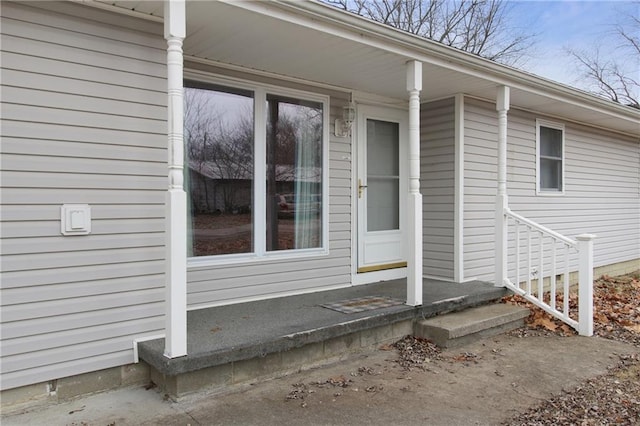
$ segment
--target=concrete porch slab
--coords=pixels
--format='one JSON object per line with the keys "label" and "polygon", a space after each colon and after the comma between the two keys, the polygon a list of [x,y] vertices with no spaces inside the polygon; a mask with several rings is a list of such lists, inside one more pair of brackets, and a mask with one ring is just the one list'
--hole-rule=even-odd
{"label": "concrete porch slab", "polygon": [[[179,376],[193,376],[197,371],[201,381],[216,382],[221,386],[262,375],[269,375],[279,370],[298,367],[306,360],[311,363],[335,356],[341,352],[351,351],[411,333],[416,320],[491,302],[506,294],[506,290],[484,282],[454,283],[426,279],[424,283],[423,307],[413,307],[402,305],[355,313],[347,314],[324,308],[319,305],[370,295],[389,297],[405,300],[406,280],[395,280],[354,287],[217,307],[188,312],[188,356],[168,360],[163,354],[164,338],[138,343],[139,357],[152,367],[152,377],[163,383],[169,393],[177,396],[193,389],[180,385]],[[249,372],[239,366],[249,366],[252,360],[260,360]]]}

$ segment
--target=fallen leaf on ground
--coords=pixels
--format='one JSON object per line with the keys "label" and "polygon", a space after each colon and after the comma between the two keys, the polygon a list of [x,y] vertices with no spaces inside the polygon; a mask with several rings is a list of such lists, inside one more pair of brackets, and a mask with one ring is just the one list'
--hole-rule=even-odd
{"label": "fallen leaf on ground", "polygon": [[[593,297],[594,311],[594,334],[602,337],[632,343],[640,347],[640,311],[638,304],[640,297],[640,270],[631,274],[614,277],[604,275],[594,281],[594,293]],[[554,317],[545,311],[535,306],[522,297],[517,295],[503,297],[503,302],[528,307],[532,311],[525,323],[531,329],[543,330],[546,332],[559,335],[576,335],[575,331],[565,323]],[[572,290],[569,294],[569,316],[574,320],[578,321],[578,293]],[[564,304],[564,294],[556,293],[556,308],[562,311]],[[548,291],[542,298],[547,301],[551,300],[551,296]],[[520,331],[521,337],[529,335]]]}

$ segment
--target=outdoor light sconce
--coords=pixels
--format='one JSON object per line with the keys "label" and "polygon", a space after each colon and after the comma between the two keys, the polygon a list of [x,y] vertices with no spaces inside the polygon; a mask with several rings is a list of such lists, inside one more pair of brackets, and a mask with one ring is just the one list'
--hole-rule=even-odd
{"label": "outdoor light sconce", "polygon": [[355,119],[355,106],[350,102],[348,106],[343,107],[343,111],[342,118],[335,120],[335,136],[340,137],[346,137],[350,136],[351,132],[351,128],[353,123]]}

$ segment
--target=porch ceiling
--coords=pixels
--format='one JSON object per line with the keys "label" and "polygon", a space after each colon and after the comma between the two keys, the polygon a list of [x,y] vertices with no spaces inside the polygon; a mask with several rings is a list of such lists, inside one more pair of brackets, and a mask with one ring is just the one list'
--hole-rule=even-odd
{"label": "porch ceiling", "polygon": [[[511,87],[511,105],[543,114],[562,116],[574,121],[607,128],[637,136],[640,132],[640,112],[608,102],[562,85],[394,30],[314,2],[261,2],[187,1],[187,36],[184,42],[184,53],[188,56],[333,86],[348,91],[361,92],[403,100],[407,99],[405,80],[405,63],[413,58],[423,62],[423,101],[448,97],[458,93],[489,100],[495,100],[497,87],[504,84]],[[111,5],[162,18],[164,4],[160,1],[109,1]]]}

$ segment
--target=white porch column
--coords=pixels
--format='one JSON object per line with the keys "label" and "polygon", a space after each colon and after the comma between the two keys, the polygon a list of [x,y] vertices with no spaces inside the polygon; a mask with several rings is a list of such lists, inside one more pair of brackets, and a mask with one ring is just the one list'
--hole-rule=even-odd
{"label": "white porch column", "polygon": [[497,192],[495,211],[495,233],[496,237],[495,248],[495,286],[503,286],[507,275],[507,224],[505,214],[505,210],[508,206],[507,183],[507,115],[510,105],[510,91],[508,86],[502,86],[498,88],[496,105],[496,109],[498,113],[498,169]]}
{"label": "white porch column", "polygon": [[423,270],[423,250],[422,243],[423,239],[422,228],[422,196],[420,192],[420,94],[422,87],[422,63],[417,61],[408,61],[407,66],[407,89],[409,93],[409,148],[408,152],[409,162],[408,227],[407,225],[409,248],[407,258],[407,305],[414,306],[422,305]]}
{"label": "white porch column", "polygon": [[165,304],[166,308],[165,329],[166,334],[164,355],[169,358],[181,357],[187,354],[186,288],[186,265],[187,253],[186,248],[187,200],[183,185],[184,148],[183,143],[183,57],[182,44],[186,34],[185,0],[166,0],[164,6],[164,34],[167,41],[168,119],[167,123],[168,143],[168,178],[169,182],[165,205],[166,223],[166,263]]}

